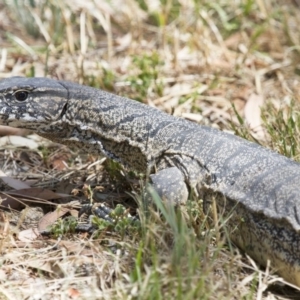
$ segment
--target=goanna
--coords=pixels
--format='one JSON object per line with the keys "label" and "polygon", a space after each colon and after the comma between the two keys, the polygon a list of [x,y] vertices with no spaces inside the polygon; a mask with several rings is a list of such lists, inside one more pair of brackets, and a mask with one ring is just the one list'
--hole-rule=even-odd
{"label": "goanna", "polygon": [[263,266],[269,260],[279,275],[291,283],[300,286],[300,164],[256,144],[230,134],[174,117],[149,106],[93,88],[63,81],[58,81],[46,78],[29,78],[13,77],[0,81],[0,124],[29,129],[38,134],[55,142],[79,147],[87,151],[100,153],[133,169],[149,174],[154,188],[164,200],[176,203],[186,201],[189,190],[194,190],[203,200],[206,205],[214,196],[219,210],[223,214],[233,213],[226,224],[232,241]]}

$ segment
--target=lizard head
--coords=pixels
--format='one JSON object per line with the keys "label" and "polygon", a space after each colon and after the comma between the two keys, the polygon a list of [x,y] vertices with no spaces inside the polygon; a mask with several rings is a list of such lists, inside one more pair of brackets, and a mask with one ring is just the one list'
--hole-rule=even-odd
{"label": "lizard head", "polygon": [[55,126],[63,117],[67,109],[68,97],[68,91],[59,81],[43,78],[34,78],[12,77],[0,81],[0,124],[21,128],[25,128],[39,132],[47,132],[47,128]]}

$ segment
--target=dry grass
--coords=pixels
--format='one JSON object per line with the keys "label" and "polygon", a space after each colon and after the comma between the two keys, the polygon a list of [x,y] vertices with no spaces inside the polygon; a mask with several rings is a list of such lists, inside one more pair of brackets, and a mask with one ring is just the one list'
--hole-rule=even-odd
{"label": "dry grass", "polygon": [[[0,4],[0,77],[19,76],[43,76],[79,82],[133,98],[187,119],[237,133],[299,160],[299,134],[300,122],[298,106],[300,91],[299,77],[300,71],[300,1],[244,0],[231,1],[163,0],[115,0],[111,1],[73,0],[56,1],[52,0],[20,1],[6,0]],[[9,177],[14,177],[31,186],[46,188],[71,195],[72,200],[90,199],[93,187],[95,197],[109,203],[112,207],[121,202],[133,215],[139,207],[141,226],[123,230],[106,228],[93,237],[83,234],[63,234],[60,228],[69,224],[58,222],[57,237],[39,237],[27,242],[19,235],[31,226],[28,218],[37,204],[31,204],[25,211],[2,213],[0,289],[0,299],[249,299],[296,299],[300,297],[296,290],[282,288],[279,279],[267,270],[260,270],[250,259],[239,254],[214,230],[207,230],[206,221],[199,208],[202,204],[194,199],[190,207],[182,210],[187,217],[180,219],[177,212],[162,212],[162,216],[155,211],[146,214],[139,200],[139,175],[130,173],[107,161],[48,143],[39,139],[34,150],[25,150],[17,146],[1,146],[0,159],[1,170]],[[38,199],[43,210],[42,215],[60,203]],[[262,123],[259,108],[262,104],[265,108]],[[1,190],[9,191],[9,187],[1,183]]]}

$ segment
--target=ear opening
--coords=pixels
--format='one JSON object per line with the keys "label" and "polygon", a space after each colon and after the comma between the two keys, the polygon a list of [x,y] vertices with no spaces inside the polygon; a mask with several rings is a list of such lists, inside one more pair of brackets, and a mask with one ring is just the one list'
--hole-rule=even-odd
{"label": "ear opening", "polygon": [[68,107],[68,103],[65,103],[62,110],[60,115],[60,119],[63,118],[63,117],[66,113]]}

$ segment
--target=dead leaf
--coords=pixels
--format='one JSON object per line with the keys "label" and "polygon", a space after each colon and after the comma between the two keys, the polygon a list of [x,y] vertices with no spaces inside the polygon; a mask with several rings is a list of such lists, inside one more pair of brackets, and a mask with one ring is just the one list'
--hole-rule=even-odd
{"label": "dead leaf", "polygon": [[[29,186],[25,183],[21,181],[10,177],[0,170],[0,179],[6,184],[11,187],[16,189],[16,190],[29,188],[31,186]],[[1,205],[5,207],[9,207],[15,209],[19,209],[23,207],[24,205],[14,197],[11,197],[3,193],[0,193],[1,201]],[[4,196],[4,200],[3,198]]]}
{"label": "dead leaf", "polygon": [[8,176],[3,172],[0,169],[0,179],[6,184],[12,188],[16,189],[16,190],[29,188],[31,186],[29,186],[25,183],[19,180],[12,178]]}
{"label": "dead leaf", "polygon": [[[6,184],[11,187],[15,189],[14,191],[8,191],[4,193],[0,193],[0,197],[4,198],[1,203],[2,206],[8,207],[16,209],[19,209],[23,207],[24,198],[33,199],[51,200],[68,197],[71,195],[60,193],[56,193],[50,190],[41,188],[32,188],[25,183],[19,180],[10,177],[0,170],[0,179]],[[22,201],[17,198],[22,198]]]}
{"label": "dead leaf", "polygon": [[24,266],[25,265],[28,267],[40,270],[45,272],[52,273],[53,273],[50,262],[44,261],[40,259],[36,259],[36,260],[28,261],[27,260],[26,265],[24,262]]}
{"label": "dead leaf", "polygon": [[38,228],[39,232],[45,231],[48,227],[52,225],[61,217],[68,213],[72,209],[65,207],[63,207],[59,206],[55,211],[47,213],[39,220],[38,224]]}
{"label": "dead leaf", "polygon": [[2,281],[2,282],[6,280],[7,280],[7,276],[6,272],[2,269],[0,269],[0,281]]}
{"label": "dead leaf", "polygon": [[37,229],[38,228],[32,228],[24,230],[23,230],[19,232],[18,237],[19,240],[23,242],[30,242],[36,240],[40,235],[40,234]]}
{"label": "dead leaf", "polygon": [[253,132],[254,137],[258,139],[263,139],[265,138],[265,134],[262,126],[261,113],[261,108],[264,104],[264,100],[262,96],[252,93],[249,97],[246,103],[244,110],[245,118],[250,128]]}
{"label": "dead leaf", "polygon": [[10,135],[21,136],[25,136],[29,134],[29,131],[24,129],[16,128],[11,127],[7,126],[0,125],[0,136],[6,136]]}
{"label": "dead leaf", "polygon": [[59,153],[55,153],[55,154],[48,158],[48,165],[50,165],[53,169],[61,171],[64,170],[68,169],[68,166],[67,162],[70,158],[71,154],[66,152],[60,152]]}
{"label": "dead leaf", "polygon": [[69,297],[73,299],[75,299],[79,298],[80,294],[79,290],[78,290],[74,288],[70,288],[68,291]]}
{"label": "dead leaf", "polygon": [[15,191],[9,191],[5,192],[6,194],[16,196],[21,196],[24,198],[36,198],[46,200],[52,200],[71,196],[67,194],[57,193],[56,193],[48,189],[40,188],[33,188],[29,187],[31,188],[19,189]]}
{"label": "dead leaf", "polygon": [[39,144],[31,139],[19,136],[15,136],[13,135],[11,136],[5,136],[0,138],[0,147],[2,147],[6,145],[12,145],[18,147],[26,147],[30,149],[37,149],[39,145],[37,145]]}
{"label": "dead leaf", "polygon": [[51,200],[53,200],[61,198],[70,197],[70,195],[66,194],[56,193],[50,190],[41,188],[26,188],[28,189],[23,189],[11,191],[3,192],[2,194],[0,191],[1,202],[1,206],[5,207],[9,207],[15,209],[19,209],[23,207],[27,204],[25,203],[38,202],[43,202]]}
{"label": "dead leaf", "polygon": [[67,162],[66,164],[65,160],[59,159],[55,159],[54,161],[53,159],[52,165],[53,169],[60,171],[68,169]]}
{"label": "dead leaf", "polygon": [[76,218],[78,218],[79,215],[79,211],[75,209],[71,209],[69,213],[70,213],[70,215]]}
{"label": "dead leaf", "polygon": [[239,31],[229,36],[224,42],[227,48],[237,51],[236,50],[238,49],[238,45],[243,42],[244,38],[243,33]]}
{"label": "dead leaf", "polygon": [[8,207],[12,209],[19,210],[24,207],[25,203],[24,203],[15,197],[11,197],[3,193],[0,193],[0,205],[3,207]]}

